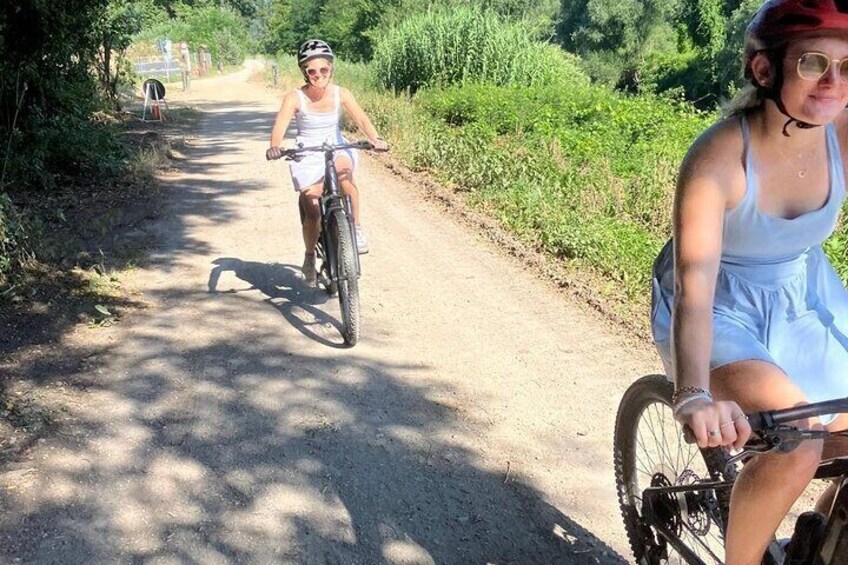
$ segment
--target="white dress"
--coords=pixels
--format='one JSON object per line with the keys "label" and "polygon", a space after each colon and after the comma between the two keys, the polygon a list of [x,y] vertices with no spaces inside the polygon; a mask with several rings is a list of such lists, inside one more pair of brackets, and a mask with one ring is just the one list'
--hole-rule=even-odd
{"label": "white dress", "polygon": [[[332,89],[332,93],[335,99],[334,110],[330,112],[312,112],[307,109],[308,99],[300,88],[296,89],[298,100],[298,107],[294,117],[297,129],[296,142],[305,146],[316,146],[325,142],[332,143],[343,143],[347,141],[341,135],[340,125],[341,107],[339,86],[335,85]],[[303,159],[297,162],[291,161],[289,165],[295,191],[300,191],[319,182],[324,176],[324,153],[310,152],[305,155]],[[344,151],[350,156],[355,170],[358,161],[357,151],[349,149]]]}

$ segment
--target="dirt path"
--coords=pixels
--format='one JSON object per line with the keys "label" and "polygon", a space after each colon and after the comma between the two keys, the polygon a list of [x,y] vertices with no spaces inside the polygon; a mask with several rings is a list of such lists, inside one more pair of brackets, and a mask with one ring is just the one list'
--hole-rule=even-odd
{"label": "dirt path", "polygon": [[33,446],[26,461],[0,474],[0,561],[51,563],[622,563],[627,550],[614,496],[611,453],[613,418],[621,393],[634,378],[659,367],[651,349],[628,346],[597,319],[429,204],[422,194],[367,157],[357,175],[364,194],[363,214],[372,250],[362,261],[363,338],[353,350],[340,347],[337,304],[304,287],[296,276],[302,253],[294,194],[283,162],[267,164],[263,156],[279,97],[242,74],[193,84],[192,103],[207,112],[200,135],[189,147],[183,174],[162,178],[169,195],[162,221],[148,227],[161,241],[147,264],[127,281],[142,292],[151,307],[114,328],[86,330],[67,347],[89,347],[85,368],[66,378],[73,387],[61,435]]}

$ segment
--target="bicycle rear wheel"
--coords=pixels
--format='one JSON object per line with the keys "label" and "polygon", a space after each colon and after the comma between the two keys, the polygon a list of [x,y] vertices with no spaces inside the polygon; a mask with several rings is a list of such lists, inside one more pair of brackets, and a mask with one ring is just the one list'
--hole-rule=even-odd
{"label": "bicycle rear wheel", "polygon": [[353,233],[347,216],[342,210],[334,210],[330,219],[329,226],[332,238],[336,244],[338,279],[338,290],[343,326],[343,336],[346,344],[353,346],[358,342],[360,335],[360,305],[355,250],[353,239]]}
{"label": "bicycle rear wheel", "polygon": [[643,565],[653,565],[665,563],[719,564],[724,562],[724,537],[729,507],[730,489],[704,489],[692,492],[663,494],[653,498],[649,515],[643,505],[643,492],[648,487],[668,487],[694,484],[703,480],[734,480],[736,475],[735,469],[724,469],[728,454],[719,448],[702,450],[684,441],[680,425],[673,418],[671,407],[673,384],[661,375],[649,375],[633,383],[622,398],[617,415],[614,440],[614,463],[619,502],[627,533],[636,562]]}

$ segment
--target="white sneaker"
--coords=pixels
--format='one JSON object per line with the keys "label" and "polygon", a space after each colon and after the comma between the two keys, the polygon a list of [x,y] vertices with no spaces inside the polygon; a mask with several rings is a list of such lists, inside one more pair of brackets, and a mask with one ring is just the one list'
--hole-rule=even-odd
{"label": "white sneaker", "polygon": [[359,254],[365,254],[369,252],[369,248],[368,243],[363,230],[361,226],[355,226],[355,234],[358,251]]}
{"label": "white sneaker", "polygon": [[316,261],[315,253],[311,254],[305,254],[302,269],[303,278],[305,283],[309,286],[315,286],[317,282]]}

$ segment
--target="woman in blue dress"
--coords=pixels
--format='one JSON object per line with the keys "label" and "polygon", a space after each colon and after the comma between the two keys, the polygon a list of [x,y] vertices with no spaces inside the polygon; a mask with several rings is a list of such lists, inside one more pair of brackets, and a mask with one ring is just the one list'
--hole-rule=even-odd
{"label": "woman in blue dress", "polygon": [[[834,230],[845,193],[844,165],[848,146],[848,3],[831,0],[771,0],[764,3],[748,26],[743,62],[749,85],[731,104],[727,117],[702,134],[690,149],[681,167],[675,199],[674,237],[655,262],[652,322],[654,337],[667,371],[675,378],[674,417],[692,429],[700,447],[741,447],[751,433],[744,412],[781,408],[848,395],[848,293],[824,255],[820,245]],[[744,467],[733,489],[726,544],[726,564],[758,564],[780,522],[812,478],[822,456],[822,442],[807,441],[791,453],[760,456]],[[838,429],[848,428],[845,416],[798,423]]]}

